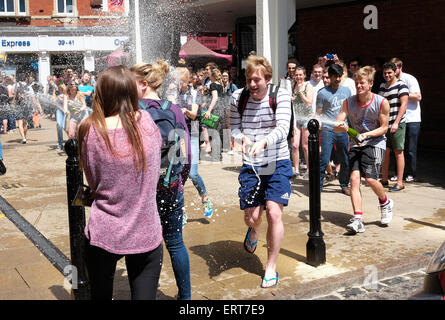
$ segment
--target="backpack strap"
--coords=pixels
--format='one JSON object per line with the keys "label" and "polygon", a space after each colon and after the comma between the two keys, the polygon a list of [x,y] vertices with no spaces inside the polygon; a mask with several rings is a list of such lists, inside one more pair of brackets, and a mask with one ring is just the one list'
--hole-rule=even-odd
{"label": "backpack strap", "polygon": [[[247,87],[244,87],[240,95],[237,108],[238,108],[238,112],[242,115],[246,107],[248,99],[249,99],[250,95],[250,93]],[[272,84],[270,84],[269,91],[269,104],[274,113],[276,112],[277,104],[277,96],[279,88],[279,85],[276,86]]]}
{"label": "backpack strap", "polygon": [[275,86],[276,85],[271,84],[269,90],[269,104],[274,113],[276,112],[277,104],[277,96],[279,88],[279,85]]}
{"label": "backpack strap", "polygon": [[148,110],[148,105],[145,103],[140,99],[139,98],[138,104],[139,108],[144,110]]}
{"label": "backpack strap", "polygon": [[242,116],[247,104],[247,102],[250,96],[250,93],[247,87],[248,86],[244,87],[240,95],[237,108],[240,115]]}
{"label": "backpack strap", "polygon": [[163,110],[167,110],[169,109],[171,105],[171,101],[167,100],[162,100],[162,102],[161,109]]}
{"label": "backpack strap", "polygon": [[[170,183],[170,179],[171,173],[173,166],[173,162],[170,158],[169,166],[168,168],[165,176],[163,182],[164,187],[168,187],[169,183]],[[179,142],[180,138],[178,134],[175,131],[175,145]]]}
{"label": "backpack strap", "polygon": [[158,104],[162,110],[168,110],[172,104],[171,101],[167,100],[160,100],[162,101],[162,105],[159,101],[152,99],[150,99],[148,103],[146,103],[140,99],[139,98],[138,104],[139,108],[140,108],[144,110],[148,110],[149,108],[150,103],[154,102]]}

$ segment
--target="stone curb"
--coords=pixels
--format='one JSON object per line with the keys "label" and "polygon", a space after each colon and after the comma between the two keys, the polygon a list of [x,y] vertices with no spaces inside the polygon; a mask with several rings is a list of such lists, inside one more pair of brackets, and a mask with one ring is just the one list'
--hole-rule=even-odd
{"label": "stone curb", "polygon": [[[310,299],[321,296],[325,296],[330,293],[338,290],[342,288],[346,288],[361,285],[365,282],[369,274],[366,267],[361,268],[325,278],[302,283],[292,288],[274,289],[264,294],[250,298],[249,300],[291,300]],[[376,265],[372,265],[373,270],[377,270],[379,281],[385,279],[393,277],[418,270],[427,266],[433,252],[428,252],[423,254],[402,259],[394,260]]]}

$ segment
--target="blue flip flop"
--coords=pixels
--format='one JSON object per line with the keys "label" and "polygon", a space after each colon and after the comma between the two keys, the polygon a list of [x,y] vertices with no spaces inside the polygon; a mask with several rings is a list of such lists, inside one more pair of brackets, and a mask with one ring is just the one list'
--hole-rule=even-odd
{"label": "blue flip flop", "polygon": [[[252,254],[255,252],[257,245],[258,239],[253,243],[251,242],[250,237],[250,233],[252,230],[253,229],[249,227],[245,237],[244,243],[244,247],[246,251]],[[249,244],[250,246],[250,250],[247,246],[246,240]]]}
{"label": "blue flip flop", "polygon": [[263,281],[266,281],[266,284],[271,281],[275,281],[275,284],[270,286],[263,286],[263,283],[261,283],[261,288],[272,288],[278,285],[279,280],[279,276],[277,271],[276,273],[276,277],[268,279],[267,280],[264,276],[263,279]]}

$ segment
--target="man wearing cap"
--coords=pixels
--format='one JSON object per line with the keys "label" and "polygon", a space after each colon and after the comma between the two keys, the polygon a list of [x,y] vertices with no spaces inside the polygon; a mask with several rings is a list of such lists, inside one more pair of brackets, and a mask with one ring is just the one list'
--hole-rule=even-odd
{"label": "man wearing cap", "polygon": [[316,103],[316,111],[321,117],[321,123],[322,127],[321,138],[320,173],[320,190],[323,191],[323,183],[325,175],[325,170],[329,163],[333,146],[335,143],[337,148],[337,153],[341,166],[339,174],[339,180],[342,192],[346,195],[350,195],[350,190],[348,186],[349,182],[348,145],[349,139],[347,133],[343,132],[338,133],[334,132],[334,124],[340,111],[343,101],[351,96],[350,89],[340,85],[343,73],[343,69],[340,65],[333,63],[328,69],[330,84],[318,91]]}

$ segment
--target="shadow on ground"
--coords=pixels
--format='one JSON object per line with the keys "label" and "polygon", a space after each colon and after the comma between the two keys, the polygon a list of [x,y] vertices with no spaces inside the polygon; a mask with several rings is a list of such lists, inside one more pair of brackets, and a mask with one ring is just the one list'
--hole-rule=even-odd
{"label": "shadow on ground", "polygon": [[263,265],[259,258],[255,255],[250,254],[245,251],[242,243],[237,241],[226,240],[224,241],[219,241],[204,245],[193,246],[189,248],[194,254],[199,256],[205,260],[209,270],[209,274],[210,278],[216,277],[225,271],[234,268],[241,268],[247,272],[262,277],[264,272]]}

